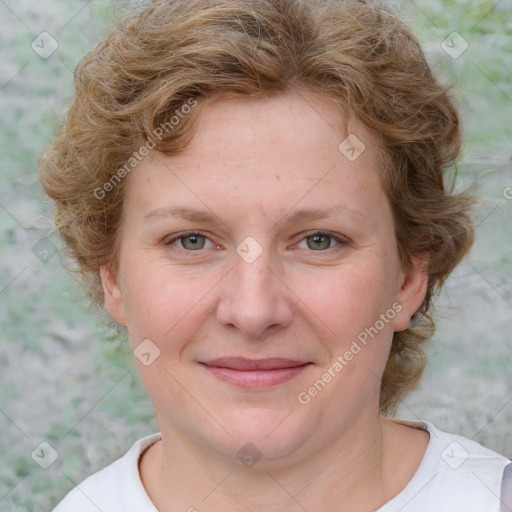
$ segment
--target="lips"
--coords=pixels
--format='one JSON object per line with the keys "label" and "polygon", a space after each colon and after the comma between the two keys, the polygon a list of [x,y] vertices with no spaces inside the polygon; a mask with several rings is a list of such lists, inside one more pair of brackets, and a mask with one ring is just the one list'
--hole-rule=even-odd
{"label": "lips", "polygon": [[296,377],[313,364],[306,361],[280,358],[251,359],[240,357],[223,357],[200,363],[205,369],[215,377],[220,380],[244,389],[263,389],[273,387],[286,382]]}
{"label": "lips", "polygon": [[239,357],[224,357],[202,363],[211,367],[225,368],[242,371],[271,370],[290,368],[301,366],[308,363],[306,361],[294,360],[290,359],[280,358],[250,359]]}

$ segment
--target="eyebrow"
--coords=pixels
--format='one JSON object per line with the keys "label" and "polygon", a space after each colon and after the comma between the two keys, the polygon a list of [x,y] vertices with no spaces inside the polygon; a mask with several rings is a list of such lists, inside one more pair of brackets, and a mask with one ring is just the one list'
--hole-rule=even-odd
{"label": "eyebrow", "polygon": [[347,214],[351,217],[361,220],[365,218],[365,212],[351,208],[344,205],[337,205],[330,208],[322,209],[301,209],[292,214],[288,214],[282,217],[279,221],[280,223],[283,219],[286,224],[291,224],[297,222],[303,221],[324,219],[339,213]]}
{"label": "eyebrow", "polygon": [[[365,212],[348,207],[344,205],[338,205],[325,209],[303,209],[295,211],[293,214],[286,214],[275,223],[273,227],[282,222],[286,225],[304,221],[324,219],[339,213],[347,214],[351,217],[357,220],[364,220],[366,216]],[[173,217],[177,217],[194,222],[203,223],[208,223],[215,226],[222,224],[227,225],[218,216],[210,212],[203,210],[198,210],[187,207],[173,207],[169,208],[160,208],[147,212],[142,219],[150,221],[154,219]]]}
{"label": "eyebrow", "polygon": [[145,220],[151,220],[156,218],[177,217],[195,222],[201,222],[215,224],[221,224],[219,217],[207,211],[198,210],[186,207],[173,207],[171,208],[159,208],[146,213],[143,218]]}

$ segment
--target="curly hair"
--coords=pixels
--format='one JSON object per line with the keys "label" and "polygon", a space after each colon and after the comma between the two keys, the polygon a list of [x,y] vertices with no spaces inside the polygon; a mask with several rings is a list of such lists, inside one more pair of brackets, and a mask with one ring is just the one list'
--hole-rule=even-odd
{"label": "curly hair", "polygon": [[[473,228],[470,217],[473,198],[466,192],[456,193],[446,176],[459,157],[462,137],[459,115],[448,89],[433,76],[417,38],[391,9],[368,0],[154,0],[145,10],[116,21],[108,37],[83,59],[75,71],[75,95],[63,126],[39,164],[39,176],[45,191],[54,201],[56,228],[60,231],[68,255],[75,264],[94,304],[102,305],[104,299],[99,270],[102,265],[117,265],[119,230],[127,174],[145,152],[141,144],[169,155],[183,151],[194,135],[202,111],[212,100],[221,96],[269,97],[303,87],[333,98],[342,113],[353,115],[376,137],[382,162],[382,181],[394,215],[398,252],[404,269],[410,268],[413,256],[428,259],[428,291],[408,330],[394,333],[390,355],[382,379],[380,405],[382,414],[393,415],[402,398],[417,385],[427,361],[422,344],[433,336],[432,299],[473,244]],[[194,106],[186,116],[180,115],[192,99]],[[169,123],[174,115],[183,118],[177,123]]]}

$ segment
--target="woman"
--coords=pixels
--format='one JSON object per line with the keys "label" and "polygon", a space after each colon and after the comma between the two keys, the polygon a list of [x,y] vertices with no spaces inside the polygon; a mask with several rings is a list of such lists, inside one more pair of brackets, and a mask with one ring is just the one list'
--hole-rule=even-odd
{"label": "woman", "polygon": [[227,511],[250,510],[478,512],[499,511],[502,476],[509,460],[467,439],[440,431],[427,421],[408,422],[392,419],[398,403],[418,382],[426,362],[422,346],[434,333],[430,312],[432,298],[472,244],[471,196],[450,192],[443,174],[459,155],[461,139],[459,117],[449,94],[432,75],[416,38],[388,9],[368,1],[242,0],[156,0],[141,14],[114,29],[106,41],[84,59],[76,71],[76,94],[65,125],[39,167],[43,187],[56,204],[56,223],[95,303],[104,305],[117,324],[128,331],[140,377],[154,405],[161,432],[137,441],[125,456],[75,487],[54,511]]}

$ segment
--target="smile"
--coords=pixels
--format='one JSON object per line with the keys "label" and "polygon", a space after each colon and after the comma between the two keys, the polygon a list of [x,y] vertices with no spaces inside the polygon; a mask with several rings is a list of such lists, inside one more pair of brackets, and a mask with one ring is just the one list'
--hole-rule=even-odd
{"label": "smile", "polygon": [[227,357],[199,363],[209,372],[218,379],[244,389],[265,389],[273,387],[291,380],[299,375],[309,367],[313,363],[295,360],[279,358],[257,359],[259,360],[235,357]]}

